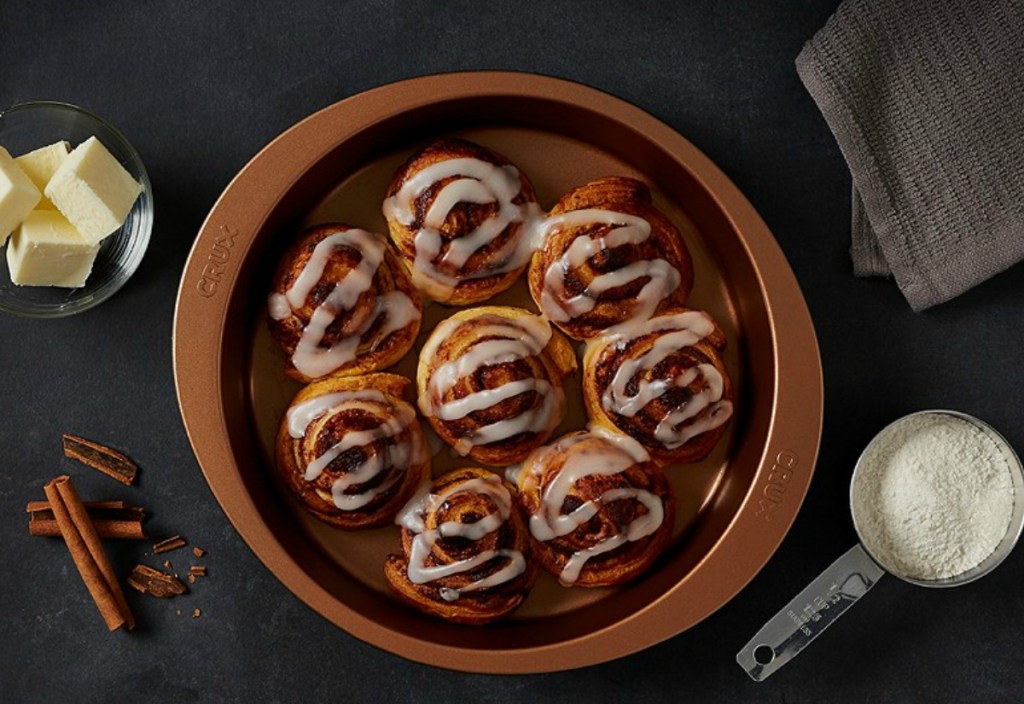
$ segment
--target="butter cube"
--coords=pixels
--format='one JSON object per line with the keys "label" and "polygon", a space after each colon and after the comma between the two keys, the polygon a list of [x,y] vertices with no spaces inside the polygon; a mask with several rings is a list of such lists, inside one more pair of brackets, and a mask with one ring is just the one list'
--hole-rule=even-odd
{"label": "butter cube", "polygon": [[45,194],[73,225],[88,244],[96,244],[115,231],[122,225],[141,191],[141,187],[96,137],[90,137],[73,150],[61,164],[45,188]]}
{"label": "butter cube", "polygon": [[7,249],[7,259],[12,282],[18,285],[35,286],[53,286],[76,288],[83,287],[92,269],[99,246],[86,241],[60,212],[53,210],[36,210],[31,212],[13,235]]}
{"label": "butter cube", "polygon": [[6,241],[9,235],[29,214],[41,198],[40,192],[7,151],[0,146],[0,246]]}
{"label": "butter cube", "polygon": [[[14,159],[17,164],[42,193],[49,181],[70,152],[70,144],[66,141],[60,141],[53,144],[40,148]],[[54,209],[53,204],[44,196],[36,206],[36,209]]]}

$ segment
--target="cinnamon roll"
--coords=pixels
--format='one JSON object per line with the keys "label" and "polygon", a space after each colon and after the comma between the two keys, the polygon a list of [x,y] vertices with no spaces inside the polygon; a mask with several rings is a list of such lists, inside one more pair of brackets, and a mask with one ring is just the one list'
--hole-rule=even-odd
{"label": "cinnamon roll", "polygon": [[430,456],[423,431],[410,404],[400,398],[412,382],[396,375],[377,373],[359,377],[334,377],[315,382],[301,390],[291,403],[281,423],[276,442],[277,468],[285,483],[311,513],[329,524],[346,529],[369,528],[388,524],[430,474]]}
{"label": "cinnamon roll", "polygon": [[601,429],[571,433],[535,451],[523,464],[518,473],[518,500],[528,514],[533,551],[543,566],[565,586],[595,587],[621,584],[639,575],[651,565],[669,542],[674,518],[674,500],[668,480],[638,443],[627,436]]}
{"label": "cinnamon roll", "polygon": [[400,597],[422,612],[454,622],[475,625],[487,623],[511,613],[524,601],[536,579],[536,564],[531,560],[527,527],[512,497],[511,487],[497,475],[483,469],[465,468],[447,473],[424,487],[403,510],[398,520],[401,530],[401,553],[387,556],[384,568],[387,581]]}
{"label": "cinnamon roll", "polygon": [[696,462],[706,457],[720,439],[733,412],[733,394],[732,385],[721,356],[727,340],[717,324],[707,313],[680,308],[649,319],[624,324],[589,342],[584,358],[584,401],[592,422],[624,433],[640,442],[659,465]]}
{"label": "cinnamon roll", "polygon": [[540,214],[533,187],[527,177],[501,155],[474,143],[459,139],[448,138],[434,142],[411,157],[395,174],[383,206],[392,240],[411,272],[413,283],[430,299],[454,305],[480,302],[510,287],[525,267],[532,252],[532,229],[530,225]]}
{"label": "cinnamon roll", "polygon": [[608,328],[628,321],[646,319],[665,308],[683,306],[693,284],[693,268],[690,255],[679,231],[653,204],[649,188],[638,180],[622,177],[606,177],[588,183],[564,195],[539,227],[542,245],[533,255],[528,276],[531,295],[541,311],[570,337],[581,340],[592,338]]}
{"label": "cinnamon roll", "polygon": [[542,318],[520,308],[488,306],[460,311],[441,323],[430,336],[420,352],[417,376],[419,408],[439,437],[454,448],[457,453],[487,465],[504,466],[521,461],[534,449],[544,443],[564,415],[563,378],[576,369],[575,356],[567,341]]}
{"label": "cinnamon roll", "polygon": [[288,374],[304,382],[330,375],[358,374],[382,369],[396,362],[411,348],[420,327],[421,303],[405,269],[382,236],[338,223],[311,227],[288,249],[278,266],[268,304],[271,335],[289,356]]}

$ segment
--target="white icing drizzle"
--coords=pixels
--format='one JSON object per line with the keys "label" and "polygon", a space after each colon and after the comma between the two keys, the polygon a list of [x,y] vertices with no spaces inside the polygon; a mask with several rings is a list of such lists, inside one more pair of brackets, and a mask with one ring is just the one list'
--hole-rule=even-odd
{"label": "white icing drizzle", "polygon": [[650,456],[646,449],[637,441],[633,438],[623,433],[612,430],[608,428],[591,423],[587,427],[587,431],[592,435],[597,436],[606,441],[613,444],[621,451],[629,455],[637,463],[643,463],[650,460]]}
{"label": "white icing drizzle", "polygon": [[376,333],[374,342],[371,349],[376,350],[383,344],[390,334],[401,330],[420,319],[421,313],[409,296],[400,290],[392,290],[376,298],[374,308],[369,318],[371,324],[383,313],[387,313],[384,322]]}
{"label": "white icing drizzle", "polygon": [[[522,413],[479,428],[471,435],[458,439],[453,449],[465,456],[476,446],[497,442],[525,432],[536,433],[550,431],[557,422],[562,390],[545,380],[530,378],[511,381],[493,389],[484,389],[444,403],[440,400],[460,379],[473,374],[482,367],[510,362],[540,354],[551,339],[552,332],[548,323],[539,317],[530,315],[513,320],[501,318],[477,328],[478,338],[498,338],[480,340],[459,357],[440,366],[430,375],[426,388],[419,398],[419,406],[424,415],[446,421],[456,420],[532,390],[541,396],[541,404]],[[436,329],[421,353],[424,359],[432,359],[441,343],[466,321],[450,317]]]}
{"label": "white icing drizzle", "polygon": [[[544,490],[538,510],[530,516],[529,526],[532,534],[538,541],[547,541],[570,534],[591,519],[597,513],[599,506],[616,501],[630,499],[640,502],[646,509],[646,513],[634,519],[624,530],[572,555],[559,575],[559,582],[569,587],[576,582],[587,561],[595,556],[612,551],[628,542],[639,540],[654,533],[665,519],[662,498],[646,490],[628,487],[607,490],[596,500],[589,500],[568,514],[561,514],[564,501],[575,484],[583,477],[597,475],[605,476],[618,474],[648,458],[642,447],[636,455],[624,448],[636,449],[620,442],[615,433],[580,433],[567,437],[540,451],[530,464],[533,475],[539,480],[543,470],[545,460],[553,451],[567,452],[563,466]],[[611,443],[611,447],[570,449],[595,435]]]}
{"label": "white icing drizzle", "polygon": [[[533,228],[524,225],[494,256],[495,266],[472,272],[463,272],[462,268],[475,253],[492,241],[510,225],[535,220],[540,217],[540,208],[534,201],[519,205],[513,202],[522,188],[517,168],[510,165],[499,166],[476,158],[454,158],[433,164],[419,171],[405,181],[397,193],[383,202],[384,216],[410,227],[416,222],[415,205],[417,199],[438,182],[457,176],[462,177],[445,184],[437,194],[414,238],[415,261],[411,269],[414,284],[433,298],[442,301],[448,300],[460,281],[502,274],[523,267],[535,248],[528,232]],[[498,203],[498,211],[472,231],[450,241],[442,256],[444,240],[440,230],[452,209],[460,203],[486,204]],[[454,276],[441,270],[442,266],[457,272]]]}
{"label": "white icing drizzle", "polygon": [[631,318],[648,319],[662,301],[678,288],[681,278],[680,272],[665,259],[642,260],[633,262],[621,268],[595,276],[580,294],[566,298],[565,277],[574,269],[578,268],[597,253],[626,245],[635,245],[648,240],[652,227],[647,220],[636,216],[604,209],[583,209],[549,217],[540,226],[544,235],[562,227],[574,227],[598,224],[615,226],[602,237],[592,238],[588,233],[576,237],[561,257],[550,264],[545,272],[541,298],[541,310],[552,320],[565,323],[594,309],[602,293],[642,278],[649,278],[637,295]]}
{"label": "white icing drizzle", "polygon": [[529,391],[535,391],[545,394],[550,392],[550,384],[544,381],[533,378],[528,378],[509,382],[496,389],[487,389],[472,393],[464,397],[450,401],[438,407],[436,416],[443,420],[453,420],[461,418],[473,412],[485,409],[503,401]]}
{"label": "white icing drizzle", "polygon": [[289,434],[292,438],[300,439],[304,436],[309,425],[316,419],[344,403],[357,400],[366,403],[387,403],[387,398],[382,392],[371,389],[357,391],[344,391],[331,393],[313,397],[290,407],[286,413]]}
{"label": "white icing drizzle", "polygon": [[431,496],[431,480],[427,477],[418,487],[416,491],[403,508],[396,514],[395,524],[405,528],[414,533],[422,533],[425,528],[423,519],[426,508]]}
{"label": "white icing drizzle", "polygon": [[674,388],[684,388],[701,378],[704,382],[702,389],[666,414],[655,429],[655,438],[668,450],[676,449],[700,434],[720,427],[732,416],[733,402],[723,398],[724,379],[713,364],[699,364],[674,378],[649,380],[639,377],[634,394],[626,390],[632,379],[654,368],[673,353],[695,344],[713,332],[714,324],[706,314],[698,311],[688,311],[641,321],[630,321],[610,329],[606,338],[617,344],[656,332],[661,333],[649,350],[639,357],[624,359],[601,398],[604,409],[631,419],[650,403]]}
{"label": "white icing drizzle", "polygon": [[[526,570],[526,559],[520,551],[512,549],[485,550],[469,558],[435,566],[427,566],[426,561],[438,539],[456,537],[476,541],[499,529],[508,518],[512,509],[512,497],[497,475],[488,475],[457,483],[438,494],[431,494],[429,483],[424,483],[395,519],[396,523],[416,534],[409,554],[408,579],[415,584],[423,584],[473,570],[496,558],[507,558],[507,564],[486,577],[459,588],[441,587],[438,592],[443,599],[450,602],[458,600],[463,593],[497,586],[513,579]],[[498,509],[472,523],[448,521],[431,530],[425,530],[424,514],[438,510],[452,495],[469,492],[489,497]]]}
{"label": "white icing drizzle", "polygon": [[278,321],[286,319],[291,315],[292,309],[285,295],[276,292],[269,295],[268,303],[269,312],[272,319]]}
{"label": "white icing drizzle", "polygon": [[523,466],[522,462],[505,467],[504,476],[506,481],[518,487],[518,482]]}
{"label": "white icing drizzle", "polygon": [[628,542],[639,540],[655,532],[663,521],[663,504],[659,497],[645,490],[629,488],[608,490],[599,498],[602,504],[625,499],[635,499],[644,505],[649,512],[630,523],[625,533],[620,533],[573,555],[565,565],[559,577],[561,583],[571,585],[575,583],[587,561],[597,555],[609,552]]}
{"label": "white icing drizzle", "polygon": [[373,310],[354,330],[349,331],[339,342],[328,348],[320,346],[325,332],[341,312],[351,310],[363,294],[369,291],[386,251],[386,244],[379,235],[355,228],[331,234],[316,245],[309,259],[291,286],[284,294],[274,293],[269,297],[268,305],[271,318],[282,321],[302,307],[321,278],[332,253],[337,247],[348,247],[360,253],[360,262],[342,278],[322,303],[315,309],[303,331],[292,357],[292,363],[298,371],[312,378],[321,377],[354,360],[363,336],[383,313],[386,317],[372,345],[376,350],[390,334],[419,319],[420,313],[408,295],[396,289],[376,298]]}
{"label": "white icing drizzle", "polygon": [[[414,410],[406,404],[393,404],[381,391],[369,390],[336,392],[315,397],[289,408],[286,417],[290,436],[296,439],[303,438],[310,423],[328,413],[333,413],[341,409],[361,409],[371,413],[379,413],[381,404],[385,405],[394,413],[375,428],[345,433],[339,441],[307,465],[304,474],[305,481],[314,481],[343,452],[356,447],[365,447],[381,440],[396,437],[405,431],[415,420]],[[401,472],[425,460],[422,447],[411,434],[407,440],[386,445],[332,482],[332,496],[335,506],[341,510],[350,511],[366,506],[377,496],[384,493],[400,480],[402,475],[398,473],[378,486],[359,493],[346,493],[349,488],[369,482],[389,467]]]}

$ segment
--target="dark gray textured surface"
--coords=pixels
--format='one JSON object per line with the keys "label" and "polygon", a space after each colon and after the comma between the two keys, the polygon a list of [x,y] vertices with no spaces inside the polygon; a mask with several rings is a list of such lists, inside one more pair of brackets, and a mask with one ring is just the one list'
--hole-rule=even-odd
{"label": "dark gray textured surface", "polygon": [[[854,280],[848,263],[850,177],[829,131],[796,76],[792,59],[833,10],[834,1],[775,3],[602,3],[600,10],[573,3],[518,4],[446,3],[446,10],[423,3],[219,4],[201,3],[0,3],[0,103],[55,97],[91,108],[120,126],[144,157],[154,184],[158,221],[143,267],[123,291],[99,309],[56,323],[0,318],[0,547],[5,573],[0,581],[0,701],[240,701],[403,700],[440,702],[553,700],[753,701],[1019,701],[1024,687],[1020,624],[1024,622],[1024,554],[1018,553],[985,581],[952,591],[925,591],[888,580],[814,646],[765,684],[753,685],[733,662],[734,653],[771,614],[855,540],[846,509],[847,482],[859,449],[884,423],[909,410],[946,406],[978,414],[1024,448],[1024,377],[1019,373],[1024,335],[1024,268],[1019,267],[926,314],[913,315],[892,282]],[[778,554],[743,593],[710,619],[680,637],[623,660],[575,672],[532,677],[490,677],[455,674],[405,662],[352,639],[298,602],[259,564],[224,518],[202,479],[178,419],[171,368],[171,325],[178,275],[201,220],[231,176],[272,137],[309,112],[368,87],[421,73],[470,68],[528,69],[581,80],[635,102],[671,124],[709,154],[750,198],[776,234],[804,289],[819,332],[826,379],[826,415],[821,460],[804,508]],[[211,576],[180,601],[131,598],[141,625],[135,634],[108,634],[60,543],[26,537],[24,505],[60,467],[73,471],[82,493],[140,500],[152,509],[154,534],[181,531],[206,550]],[[130,490],[60,459],[59,433],[66,430],[117,444],[144,465],[139,488]],[[111,550],[119,568],[128,569],[140,546],[117,545]]]}

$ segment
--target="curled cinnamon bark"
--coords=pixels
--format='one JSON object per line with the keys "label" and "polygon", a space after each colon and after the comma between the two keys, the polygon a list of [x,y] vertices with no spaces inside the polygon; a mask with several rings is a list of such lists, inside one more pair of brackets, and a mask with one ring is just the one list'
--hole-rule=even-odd
{"label": "curled cinnamon bark", "polygon": [[[144,508],[130,505],[122,501],[111,501],[107,502],[82,502],[97,533],[100,538],[127,539],[142,539],[146,537],[142,524],[145,515]],[[29,533],[34,536],[55,537],[62,537],[52,509],[47,501],[36,501],[28,503],[27,510],[29,517]]]}
{"label": "curled cinnamon bark", "polygon": [[126,485],[133,485],[139,468],[135,463],[122,453],[110,448],[77,436],[65,433],[62,437],[64,452],[67,457],[77,460],[105,474]]}
{"label": "curled cinnamon bark", "polygon": [[143,593],[159,598],[171,598],[183,594],[187,591],[187,587],[173,575],[139,563],[133,570],[127,581],[130,586]]}

